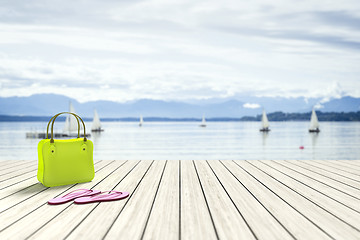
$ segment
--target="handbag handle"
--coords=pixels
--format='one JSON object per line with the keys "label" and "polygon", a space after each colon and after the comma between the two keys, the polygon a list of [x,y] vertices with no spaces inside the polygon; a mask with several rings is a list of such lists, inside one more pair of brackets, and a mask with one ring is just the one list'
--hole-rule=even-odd
{"label": "handbag handle", "polygon": [[[59,113],[59,114],[54,115],[50,120],[47,126],[47,132],[46,139],[48,139],[48,131],[50,123],[52,122],[54,118],[63,113]],[[78,138],[80,138],[80,127],[78,118],[77,114],[76,116],[74,115],[76,118],[78,125]],[[62,112],[65,113],[67,112]]]}
{"label": "handbag handle", "polygon": [[78,124],[78,138],[80,138],[80,126],[79,119],[81,120],[84,130],[84,141],[87,141],[86,136],[86,132],[85,125],[82,119],[77,114],[70,112],[61,112],[52,117],[49,122],[47,126],[47,130],[46,139],[48,139],[48,132],[50,123],[52,123],[51,128],[51,138],[50,143],[52,143],[54,142],[53,135],[53,126],[57,117],[62,114],[66,114],[65,113],[73,115],[76,119]]}

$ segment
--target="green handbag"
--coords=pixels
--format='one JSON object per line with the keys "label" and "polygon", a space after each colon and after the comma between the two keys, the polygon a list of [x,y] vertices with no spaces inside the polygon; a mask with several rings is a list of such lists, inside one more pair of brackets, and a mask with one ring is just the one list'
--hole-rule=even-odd
{"label": "green handbag", "polygon": [[[46,139],[41,140],[38,145],[38,167],[37,178],[44,186],[49,187],[72,184],[91,181],[95,176],[93,160],[93,143],[86,138],[86,134],[85,125],[82,119],[76,114],[69,112],[64,112],[57,114],[51,118],[47,126]],[[74,139],[58,140],[53,140],[53,126],[55,121],[58,116],[65,113],[75,115],[78,125],[78,138]],[[84,138],[80,138],[80,124],[79,120],[81,120],[84,130]],[[51,124],[51,139],[48,139],[48,133],[50,122]]]}

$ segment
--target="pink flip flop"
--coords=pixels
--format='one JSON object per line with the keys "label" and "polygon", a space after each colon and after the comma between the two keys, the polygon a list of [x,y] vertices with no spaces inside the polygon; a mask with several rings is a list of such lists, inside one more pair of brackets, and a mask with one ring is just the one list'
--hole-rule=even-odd
{"label": "pink flip flop", "polygon": [[101,193],[101,191],[97,190],[82,189],[78,189],[68,193],[63,196],[52,199],[48,201],[48,204],[53,205],[55,205],[65,203],[73,200],[80,197],[83,197],[96,195]]}
{"label": "pink flip flop", "polygon": [[[129,193],[127,192],[111,191],[107,191],[109,192],[102,192],[101,194],[93,196],[77,198],[74,202],[77,204],[81,204],[98,202],[109,201],[114,201],[123,199],[129,196]],[[104,193],[109,193],[107,194],[102,194]]]}

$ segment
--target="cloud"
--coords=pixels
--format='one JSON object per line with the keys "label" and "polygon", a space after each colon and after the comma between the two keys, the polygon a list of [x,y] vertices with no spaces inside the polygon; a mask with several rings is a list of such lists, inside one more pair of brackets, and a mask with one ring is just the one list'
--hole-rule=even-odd
{"label": "cloud", "polygon": [[333,81],[332,83],[328,85],[325,89],[323,89],[320,91],[318,91],[318,95],[320,98],[319,102],[317,102],[314,106],[315,109],[320,109],[324,107],[323,104],[333,99],[338,99],[343,97],[347,95],[343,90],[343,89],[340,83],[336,81]]}
{"label": "cloud", "polygon": [[255,103],[247,103],[243,104],[244,109],[245,108],[256,109],[261,107],[259,104]]}
{"label": "cloud", "polygon": [[75,94],[78,101],[104,99],[118,101],[125,101],[144,98],[175,100],[222,98],[251,93],[258,96],[315,97],[325,98],[340,95],[329,88],[329,80],[341,83],[341,95],[360,96],[359,66],[360,58],[358,53],[360,49],[359,4],[354,0],[347,0],[325,4],[309,0],[295,4],[284,0],[275,0],[270,3],[260,0],[255,0],[244,4],[238,1],[195,0],[175,1],[156,0],[144,1],[61,1],[51,2],[41,0],[25,4],[19,1],[8,1],[0,6],[0,97],[45,92]]}
{"label": "cloud", "polygon": [[313,12],[314,16],[321,20],[326,24],[330,24],[335,25],[342,27],[349,28],[349,27],[354,29],[355,30],[360,30],[360,16],[357,16],[350,11],[348,10],[343,10],[341,11],[337,10],[339,11],[329,11]]}
{"label": "cloud", "polygon": [[315,105],[314,104],[314,109],[320,109],[325,107],[321,104],[319,103],[318,103]]}
{"label": "cloud", "polygon": [[322,90],[322,94],[323,94],[322,98],[320,101],[320,103],[325,103],[331,100],[332,99],[340,98],[346,95],[346,94],[343,90],[339,82],[335,81],[333,81],[331,85],[327,86],[326,88]]}

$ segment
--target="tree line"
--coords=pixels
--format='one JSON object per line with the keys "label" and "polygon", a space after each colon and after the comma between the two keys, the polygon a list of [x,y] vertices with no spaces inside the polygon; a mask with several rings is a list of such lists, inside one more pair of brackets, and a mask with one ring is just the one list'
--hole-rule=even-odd
{"label": "tree line", "polygon": [[[316,111],[317,116],[320,122],[321,121],[360,121],[360,111],[354,112],[326,112]],[[269,113],[267,116],[270,122],[271,121],[306,121],[310,120],[311,114],[311,112],[303,113],[286,113],[279,111],[277,112]],[[258,115],[255,117],[242,117],[241,120],[244,121],[261,121],[261,119],[262,115]]]}

